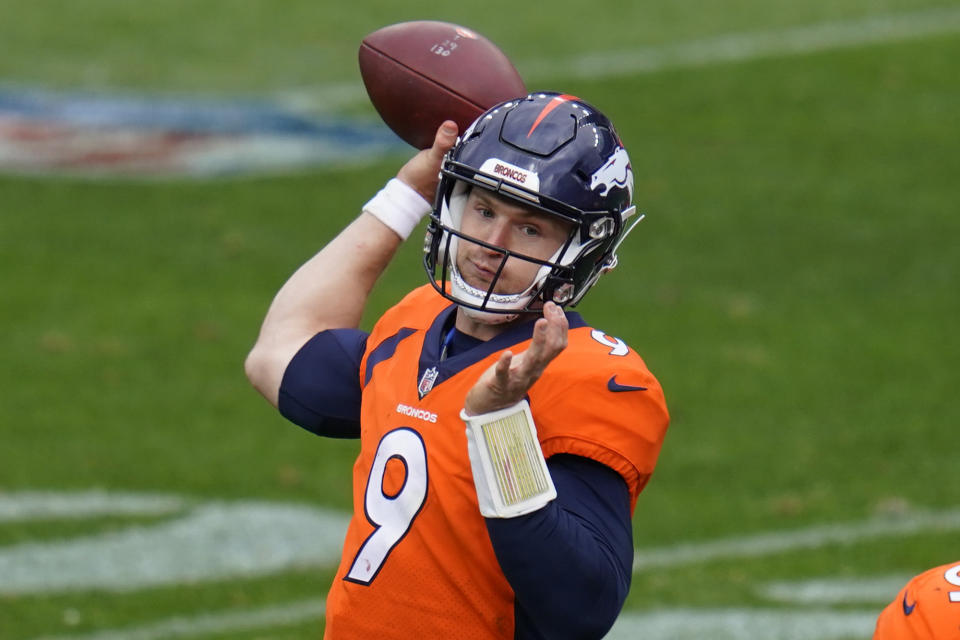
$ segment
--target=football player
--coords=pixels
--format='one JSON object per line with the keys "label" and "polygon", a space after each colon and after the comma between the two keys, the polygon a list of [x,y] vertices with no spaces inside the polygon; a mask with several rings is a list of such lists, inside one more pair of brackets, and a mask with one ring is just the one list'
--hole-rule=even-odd
{"label": "football player", "polygon": [[[629,157],[611,122],[595,108],[571,95],[539,93],[498,105],[481,116],[458,138],[456,125],[449,121],[439,127],[432,148],[419,152],[364,206],[361,214],[283,284],[270,307],[245,367],[252,383],[286,418],[318,435],[361,439],[353,471],[354,507],[339,569],[327,599],[325,638],[601,638],[612,626],[628,592],[632,569],[632,516],[637,498],[654,471],[669,419],[661,387],[636,351],[571,311],[602,274],[617,266],[617,248],[639,217],[632,203],[633,177]],[[401,243],[429,213],[423,259],[428,281],[385,313],[369,333],[358,329],[367,295]]]}
{"label": "football player", "polygon": [[960,640],[960,563],[953,563],[930,569],[912,578],[889,605],[880,613],[875,630],[873,640]]}

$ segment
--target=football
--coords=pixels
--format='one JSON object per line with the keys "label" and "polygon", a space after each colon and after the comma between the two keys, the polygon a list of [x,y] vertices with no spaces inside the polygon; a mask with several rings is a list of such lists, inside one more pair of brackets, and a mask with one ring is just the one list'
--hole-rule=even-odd
{"label": "football", "polygon": [[473,120],[489,108],[501,102],[526,95],[525,85],[514,65],[500,49],[485,37],[465,27],[441,21],[411,21],[386,26],[364,37],[359,50],[360,73],[371,102],[386,124],[402,139],[418,149],[430,148],[436,131],[445,119],[455,120],[461,134]]}

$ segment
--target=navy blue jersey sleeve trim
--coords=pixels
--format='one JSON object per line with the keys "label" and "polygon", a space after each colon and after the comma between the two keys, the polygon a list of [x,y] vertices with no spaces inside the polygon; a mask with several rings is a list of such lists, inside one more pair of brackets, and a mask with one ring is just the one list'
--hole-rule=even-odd
{"label": "navy blue jersey sleeve trim", "polygon": [[280,387],[278,407],[282,415],[292,422],[318,435],[341,438],[357,438],[360,434],[360,417],[361,389],[359,381],[360,364],[366,347],[368,333],[353,329],[335,329],[318,333],[305,344],[291,360],[286,369]]}
{"label": "navy blue jersey sleeve trim", "polygon": [[559,496],[542,509],[527,515],[508,519],[486,519],[487,527],[499,564],[514,591],[516,605],[515,638],[601,638],[609,631],[622,607],[630,585],[633,556],[633,546],[629,491],[623,478],[610,468],[587,458],[564,454],[552,456],[547,462]]}
{"label": "navy blue jersey sleeve trim", "polygon": [[400,342],[416,332],[417,330],[405,327],[400,329],[397,333],[384,340],[373,349],[368,359],[364,382],[364,387],[368,384],[373,374],[374,368],[379,363],[389,359],[393,356]]}

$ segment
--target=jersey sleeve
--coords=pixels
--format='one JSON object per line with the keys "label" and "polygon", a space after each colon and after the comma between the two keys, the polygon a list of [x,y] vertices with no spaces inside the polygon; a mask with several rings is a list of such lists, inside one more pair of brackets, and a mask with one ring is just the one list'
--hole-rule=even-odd
{"label": "jersey sleeve", "polygon": [[[552,457],[547,463],[557,488],[557,498],[541,510],[515,518],[490,518],[485,521],[499,563],[513,590],[517,601],[516,637],[582,638],[603,636],[613,624],[622,607],[630,586],[633,552],[629,491],[622,478],[608,467],[581,457],[560,454]],[[548,588],[551,596],[542,597]]]}
{"label": "jersey sleeve", "polygon": [[669,423],[669,415],[661,386],[640,357],[622,342],[587,327],[570,332],[568,348],[549,366],[544,376],[530,391],[531,406],[545,458],[563,452],[592,459],[609,467],[621,475],[629,488],[633,504],[653,473]]}
{"label": "jersey sleeve", "polygon": [[359,378],[360,364],[364,354],[368,335],[363,331],[352,329],[334,329],[318,333],[305,344],[290,361],[284,373],[280,387],[278,407],[282,415],[292,422],[317,435],[342,438],[357,438],[360,433],[361,388]]}

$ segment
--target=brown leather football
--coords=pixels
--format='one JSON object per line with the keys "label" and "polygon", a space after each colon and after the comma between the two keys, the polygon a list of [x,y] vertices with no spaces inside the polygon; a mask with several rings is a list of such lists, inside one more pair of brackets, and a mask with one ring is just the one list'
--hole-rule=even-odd
{"label": "brown leather football", "polygon": [[526,95],[525,85],[514,65],[500,49],[485,37],[465,27],[438,21],[410,21],[383,27],[364,38],[359,50],[360,72],[370,100],[386,124],[405,141],[419,149],[431,147],[437,128],[445,119],[456,120],[461,134],[473,120],[489,108],[501,102]]}

